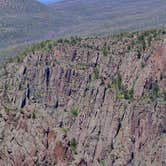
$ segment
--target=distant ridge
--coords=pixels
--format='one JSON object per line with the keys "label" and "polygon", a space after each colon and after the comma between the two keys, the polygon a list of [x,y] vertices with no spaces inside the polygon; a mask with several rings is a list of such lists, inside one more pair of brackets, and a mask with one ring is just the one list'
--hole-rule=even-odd
{"label": "distant ridge", "polygon": [[13,51],[9,51],[14,48],[12,47],[18,48],[20,44],[23,45],[39,40],[42,40],[46,39],[49,34],[53,34],[52,31],[57,29],[59,27],[55,26],[56,22],[54,18],[54,13],[50,8],[43,4],[35,0],[4,0],[0,2],[0,54],[4,54],[2,53],[2,49],[7,48],[7,53]]}
{"label": "distant ridge", "polygon": [[166,27],[166,17],[165,19],[166,11],[166,0],[138,0],[140,1],[134,0],[101,0],[66,0],[56,3],[50,4],[50,6],[54,8],[56,12],[60,13],[65,18],[70,18],[71,22],[73,22],[72,28],[67,28],[63,31],[67,34],[70,33],[81,34],[85,34],[89,35],[90,34],[97,35],[106,34],[112,32],[132,31],[141,30],[152,28],[161,27],[161,28]]}
{"label": "distant ridge", "polygon": [[65,0],[60,2],[52,3],[48,5],[45,5],[36,0],[1,0],[0,3],[0,58],[9,55],[14,55],[18,53],[21,49],[29,44],[37,42],[42,40],[51,39],[76,35],[83,36],[95,36],[104,35],[112,33],[126,32],[130,31],[143,30],[153,28],[166,28],[166,0],[138,0],[140,1],[132,0],[86,0]]}

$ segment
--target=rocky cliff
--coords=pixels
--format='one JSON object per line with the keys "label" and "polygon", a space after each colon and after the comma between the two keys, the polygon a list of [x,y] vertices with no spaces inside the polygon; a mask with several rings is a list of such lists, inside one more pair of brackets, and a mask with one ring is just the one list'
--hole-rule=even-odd
{"label": "rocky cliff", "polygon": [[159,31],[154,30],[140,33],[131,33],[101,38],[87,38],[81,39],[77,37],[69,39],[62,39],[55,42],[47,41],[35,46],[27,51],[15,61],[13,61],[1,68],[0,93],[1,102],[0,105],[1,110],[0,115],[0,165],[26,165],[30,166],[37,165],[59,165],[96,166],[100,165],[107,166],[162,166],[166,165],[166,59],[166,31],[163,30]]}

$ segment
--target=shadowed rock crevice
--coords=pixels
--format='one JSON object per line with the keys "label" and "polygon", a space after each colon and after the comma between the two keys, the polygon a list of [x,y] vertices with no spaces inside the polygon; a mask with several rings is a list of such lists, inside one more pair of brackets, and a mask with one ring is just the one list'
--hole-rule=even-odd
{"label": "shadowed rock crevice", "polygon": [[50,70],[48,66],[45,70],[45,74],[46,86],[47,88],[49,86],[50,76]]}

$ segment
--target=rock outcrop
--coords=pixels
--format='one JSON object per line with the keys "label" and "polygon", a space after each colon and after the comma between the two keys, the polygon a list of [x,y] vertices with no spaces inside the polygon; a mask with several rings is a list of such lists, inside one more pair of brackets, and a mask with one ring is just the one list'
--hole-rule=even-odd
{"label": "rock outcrop", "polygon": [[47,51],[36,50],[28,53],[21,63],[12,62],[1,69],[1,90],[0,96],[1,100],[0,127],[0,165],[62,165],[95,166],[99,165],[114,166],[157,166],[166,165],[166,67],[166,52],[165,31],[151,31],[142,33],[135,33],[103,38],[76,39],[60,41]]}

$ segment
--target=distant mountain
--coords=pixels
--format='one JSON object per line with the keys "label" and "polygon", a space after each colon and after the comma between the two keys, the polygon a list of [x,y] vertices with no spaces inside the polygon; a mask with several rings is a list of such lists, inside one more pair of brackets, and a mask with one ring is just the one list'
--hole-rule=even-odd
{"label": "distant mountain", "polygon": [[54,8],[56,12],[63,16],[65,18],[70,18],[70,22],[73,23],[72,27],[68,27],[64,28],[62,33],[69,34],[94,34],[92,35],[104,34],[112,32],[130,31],[135,30],[142,30],[150,28],[161,27],[166,26],[166,1],[164,0],[106,0],[64,0],[64,1],[57,3],[50,4],[50,6]]}
{"label": "distant mountain", "polygon": [[19,15],[24,13],[25,14],[37,14],[35,13],[40,12],[44,10],[46,11],[47,9],[45,8],[48,8],[41,3],[35,0],[1,0],[0,5],[1,14],[5,15],[12,14],[19,14]]}
{"label": "distant mountain", "polygon": [[0,3],[0,50],[2,55],[3,53],[2,48],[6,51],[7,49],[7,53],[10,53],[13,48],[20,48],[20,46],[25,45],[28,43],[30,43],[40,39],[43,40],[47,38],[53,34],[53,31],[57,31],[58,27],[54,25],[60,25],[60,21],[57,19],[61,17],[57,17],[55,20],[55,14],[53,10],[41,3],[35,0],[1,0]]}

